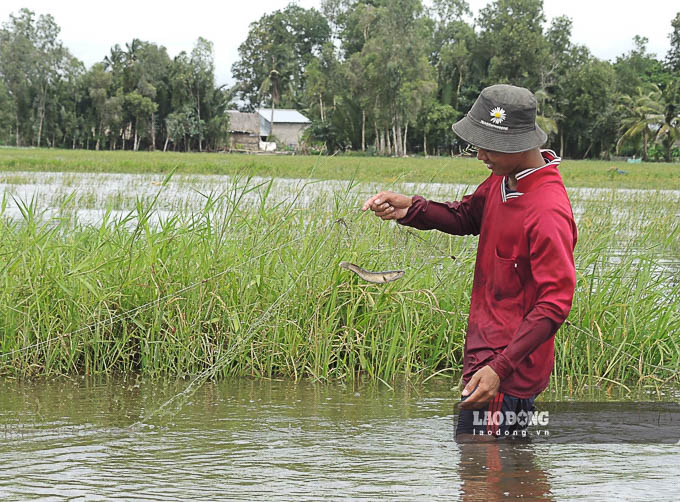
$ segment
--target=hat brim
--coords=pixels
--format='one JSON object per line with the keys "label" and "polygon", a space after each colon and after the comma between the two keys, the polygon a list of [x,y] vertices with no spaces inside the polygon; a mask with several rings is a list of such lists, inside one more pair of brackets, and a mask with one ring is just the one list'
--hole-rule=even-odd
{"label": "hat brim", "polygon": [[479,148],[486,150],[504,153],[517,153],[526,151],[543,146],[547,141],[547,134],[535,123],[535,129],[521,132],[497,131],[487,126],[477,123],[467,115],[460,120],[452,125],[452,130],[463,140]]}

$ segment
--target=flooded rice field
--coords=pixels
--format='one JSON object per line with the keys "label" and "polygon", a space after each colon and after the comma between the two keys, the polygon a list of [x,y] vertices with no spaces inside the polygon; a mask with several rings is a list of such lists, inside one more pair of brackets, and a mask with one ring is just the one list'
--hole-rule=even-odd
{"label": "flooded rice field", "polygon": [[[379,191],[387,189],[407,194],[419,194],[435,200],[458,200],[475,189],[472,185],[429,183],[396,183],[391,185],[333,180],[245,177],[218,175],[191,175],[179,174],[169,177],[157,174],[85,173],[55,172],[0,172],[1,216],[20,223],[29,211],[44,221],[70,222],[70,226],[99,225],[104,221],[125,221],[125,226],[132,229],[137,224],[139,212],[152,207],[148,222],[156,225],[175,217],[190,219],[194,214],[205,212],[216,220],[236,204],[241,210],[260,207],[275,209],[283,207],[313,217],[320,211],[357,211],[363,201]],[[677,233],[680,220],[680,190],[568,188],[581,239],[588,230],[601,234],[603,228],[608,231],[607,258],[611,263],[618,263],[633,250],[653,259],[660,269],[680,271],[680,246],[654,243],[640,237],[654,225],[659,227],[659,238],[668,237],[668,231]]]}
{"label": "flooded rice field", "polygon": [[[397,183],[390,186],[373,183],[354,183],[349,181],[253,177],[249,178],[218,175],[173,175],[164,186],[166,176],[155,174],[83,173],[52,172],[0,172],[0,191],[6,199],[5,215],[18,219],[22,217],[19,206],[34,203],[48,217],[70,212],[82,223],[98,224],[108,208],[115,214],[125,214],[136,209],[138,202],[149,203],[160,193],[154,208],[162,214],[203,210],[208,200],[238,194],[238,203],[246,205],[259,205],[264,199],[269,206],[287,202],[301,209],[318,208],[332,209],[340,201],[358,202],[381,190],[388,189],[408,194],[418,194],[438,200],[457,200],[476,188],[470,185],[431,183]],[[572,188],[568,190],[577,219],[590,207],[608,205],[622,221],[630,218],[630,214],[639,214],[645,210],[641,205],[662,199],[673,203],[673,212],[668,217],[680,217],[680,190],[664,190]]]}
{"label": "flooded rice field", "polygon": [[[177,408],[166,409],[162,406],[187,387],[187,380],[167,378],[0,380],[0,500],[253,500],[270,499],[295,500],[608,500],[678,499],[679,445],[655,439],[634,443],[613,435],[610,441],[594,441],[598,403],[622,400],[621,414],[634,415],[650,400],[679,401],[678,390],[617,394],[614,380],[637,376],[639,384],[660,384],[677,372],[677,313],[673,313],[680,260],[678,241],[680,191],[589,189],[569,189],[580,231],[577,253],[579,286],[572,327],[562,328],[555,371],[563,376],[598,375],[606,390],[593,389],[585,396],[556,390],[541,397],[547,402],[592,401],[592,414],[573,418],[581,433],[577,441],[503,441],[469,445],[454,441],[454,409],[460,395],[452,379],[432,379],[425,384],[372,385],[293,383],[300,372],[338,369],[338,362],[312,366],[314,359],[298,359],[299,337],[278,345],[267,324],[290,327],[292,318],[302,324],[319,313],[309,294],[291,288],[305,272],[285,274],[304,261],[294,254],[274,270],[282,274],[280,281],[260,286],[260,268],[246,269],[242,288],[213,297],[231,301],[217,314],[187,304],[156,347],[170,346],[176,329],[186,329],[186,345],[176,345],[177,354],[206,352],[204,364],[214,364],[211,333],[246,333],[261,345],[259,357],[245,343],[238,357],[246,370],[253,360],[272,363],[261,374],[272,375],[291,365],[295,377],[285,381],[224,378],[204,383]],[[151,223],[199,213],[218,220],[235,208],[279,211],[300,216],[290,235],[271,234],[258,250],[269,254],[272,241],[298,242],[309,220],[321,234],[319,220],[348,219],[312,273],[325,281],[327,264],[337,259],[337,246],[346,245],[344,255],[370,256],[383,252],[380,265],[401,266],[404,258],[382,247],[387,242],[404,250],[403,235],[381,236],[380,224],[363,225],[362,249],[352,251],[354,223],[360,201],[385,188],[442,200],[458,199],[474,186],[402,183],[390,186],[342,181],[242,178],[215,176],[94,174],[16,172],[0,174],[2,218],[15,222],[59,223],[66,234],[74,226],[97,225],[120,218],[133,228],[146,208],[153,207]],[[41,318],[46,327],[30,348],[84,329],[93,320],[87,300],[106,290],[66,281],[61,299],[46,297],[57,289],[41,275],[27,282],[34,262],[26,258],[30,266],[5,300],[7,336],[29,332],[37,313],[76,299],[85,307],[73,310],[73,326],[65,330],[59,323],[61,312]],[[422,261],[426,248],[447,258],[446,265],[421,266],[418,291],[450,284],[466,285],[474,258],[474,239],[447,241],[448,237],[431,233],[415,255]],[[420,333],[441,331],[442,355],[458,353],[458,341],[447,341],[450,333],[460,334],[464,319],[452,327],[444,324],[467,310],[465,300],[451,301],[455,287],[440,295],[446,310],[427,308],[386,335],[392,341],[401,332],[415,339]],[[108,338],[73,340],[60,356],[46,350],[45,366],[58,356],[65,361],[56,373],[66,374],[83,347],[114,347],[93,357],[101,366],[76,366],[104,373],[127,349],[116,330]],[[131,303],[122,312],[137,312],[139,304],[154,305],[158,294],[146,279],[126,285]],[[181,292],[201,277],[221,277],[224,269],[212,270],[213,251],[202,269],[186,269],[173,285]],[[238,238],[247,243],[270,225],[254,217],[242,224]],[[379,300],[383,297],[331,278],[318,291],[344,290]],[[30,375],[34,360],[19,339],[11,353]],[[376,336],[383,334],[388,311],[371,306]],[[75,271],[98,272],[102,261],[96,253]],[[131,343],[147,334],[154,319],[137,316],[140,330]],[[187,256],[195,257],[202,241],[187,240]],[[150,363],[146,370],[166,376],[169,365],[161,361],[158,369]],[[337,314],[332,310],[319,324],[330,327]],[[16,300],[35,299],[20,313]],[[233,266],[231,254],[224,252],[222,267]],[[16,255],[35,251],[32,239]],[[411,346],[394,361],[410,361]],[[194,374],[197,367],[189,364],[176,372]],[[28,294],[24,282],[37,287],[41,294]],[[192,226],[182,226],[173,239],[192,231]],[[440,363],[419,371],[431,376]],[[182,359],[168,349],[168,362]],[[265,322],[252,312],[271,313]],[[164,261],[171,268],[177,250]],[[46,253],[46,263],[55,263],[53,253]],[[136,297],[146,287],[153,296]],[[304,325],[300,334],[320,329]],[[340,336],[329,327],[328,340]],[[118,260],[116,239],[111,254]],[[616,264],[603,274],[603,264]]]}
{"label": "flooded rice field", "polygon": [[[448,379],[416,386],[398,385],[392,390],[383,385],[356,386],[235,379],[206,384],[177,412],[149,420],[143,418],[186,384],[129,379],[88,380],[79,378],[25,383],[0,381],[0,497],[4,500],[334,500],[456,500],[493,501],[521,499],[550,501],[583,500],[637,501],[647,499],[678,500],[680,493],[676,480],[680,473],[678,445],[649,442],[645,444],[589,444],[587,440],[571,444],[501,441],[467,444],[454,441],[453,416],[458,394]],[[613,396],[597,392],[586,399],[610,401]],[[547,393],[545,399],[569,399]],[[640,405],[631,401],[630,409]]]}

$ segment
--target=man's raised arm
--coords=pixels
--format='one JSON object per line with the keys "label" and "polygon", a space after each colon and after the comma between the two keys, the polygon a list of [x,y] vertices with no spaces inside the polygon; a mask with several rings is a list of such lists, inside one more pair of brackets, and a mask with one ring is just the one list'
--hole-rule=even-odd
{"label": "man's raised arm", "polygon": [[381,192],[367,200],[361,210],[373,210],[380,217],[385,220],[395,219],[399,224],[413,227],[422,230],[436,229],[453,235],[479,235],[482,215],[490,181],[490,177],[476,189],[474,193],[463,197],[462,201],[452,202],[437,202],[428,200],[418,195],[411,197],[391,192]]}

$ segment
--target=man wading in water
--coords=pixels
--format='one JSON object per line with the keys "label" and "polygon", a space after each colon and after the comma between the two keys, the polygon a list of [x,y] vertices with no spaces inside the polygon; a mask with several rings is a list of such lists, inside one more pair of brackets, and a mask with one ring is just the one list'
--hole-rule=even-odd
{"label": "man wading in water", "polygon": [[[464,386],[456,433],[492,436],[522,435],[526,428],[526,417],[533,409],[533,400],[548,384],[554,361],[554,335],[570,311],[575,287],[575,271],[573,255],[577,232],[570,203],[558,169],[560,158],[551,150],[538,150],[547,141],[547,135],[536,125],[536,98],[528,89],[505,85],[494,85],[483,90],[468,114],[453,126],[454,133],[479,149],[477,156],[493,172],[475,191],[458,202],[442,203],[383,191],[365,201],[362,210],[372,209],[378,217],[423,230],[435,229],[455,235],[479,235],[469,319],[465,343],[463,374]],[[483,420],[495,414],[501,420]]]}

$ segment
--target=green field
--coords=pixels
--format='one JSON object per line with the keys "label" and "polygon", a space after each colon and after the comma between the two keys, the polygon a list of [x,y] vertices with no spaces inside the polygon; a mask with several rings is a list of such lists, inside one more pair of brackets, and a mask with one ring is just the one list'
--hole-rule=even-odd
{"label": "green field", "polygon": [[[308,210],[295,205],[295,193],[273,194],[268,183],[258,186],[244,176],[235,178],[222,194],[206,196],[203,209],[162,215],[159,225],[152,223],[165,187],[158,187],[158,199],[130,201],[124,217],[105,216],[100,224],[81,224],[71,198],[47,218],[38,199],[17,202],[5,196],[0,212],[2,268],[0,272],[0,374],[18,376],[139,372],[145,375],[244,375],[269,378],[353,379],[363,377],[389,382],[396,378],[423,380],[435,375],[455,375],[460,370],[477,238],[414,231],[356,212],[360,194],[349,189],[309,203]],[[680,229],[680,196],[659,190],[587,192],[572,189],[570,196],[579,217],[579,241],[576,251],[578,286],[571,315],[556,337],[555,382],[570,387],[595,384],[616,385],[677,383],[680,360]],[[452,176],[446,180],[469,184],[484,168],[472,160],[339,158],[268,157],[1,150],[0,156],[5,169],[158,172],[176,168],[185,172],[247,172],[251,174],[337,176],[393,181],[401,170],[417,166],[399,179],[418,179],[433,167],[447,173],[464,174],[470,178]],[[405,278],[384,286],[364,284],[337,265],[345,259],[372,269],[406,268]],[[603,184],[646,180],[640,172],[658,170],[670,179],[677,166],[645,164]],[[589,184],[597,185],[595,171],[608,168],[606,163],[576,163]],[[21,221],[8,217],[11,204],[20,206]],[[259,193],[256,205],[241,203],[247,193]],[[673,188],[670,182],[654,184],[654,188]]]}
{"label": "green field", "polygon": [[[401,181],[477,184],[489,175],[483,163],[471,158],[430,157],[396,158],[366,157],[352,155],[320,156],[254,155],[202,153],[129,152],[125,151],[101,152],[77,150],[23,149],[1,148],[0,153],[0,170],[147,173],[167,173],[176,168],[178,173],[201,174],[240,174],[273,177],[332,179],[349,179],[390,183]],[[680,189],[680,164],[656,163],[629,164],[625,162],[564,160],[561,171],[566,185],[573,187],[598,187]],[[625,175],[616,173],[614,169],[626,171]]]}

